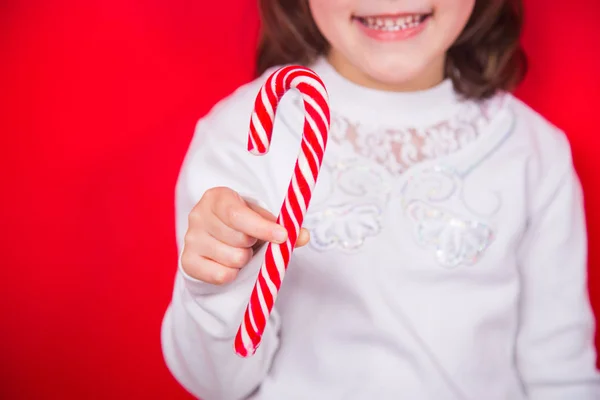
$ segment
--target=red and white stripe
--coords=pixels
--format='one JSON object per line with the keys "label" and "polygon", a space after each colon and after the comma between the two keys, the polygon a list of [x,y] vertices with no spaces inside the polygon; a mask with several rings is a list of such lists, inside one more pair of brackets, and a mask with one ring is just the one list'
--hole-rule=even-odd
{"label": "red and white stripe", "polygon": [[296,89],[302,94],[305,111],[305,116],[301,148],[290,184],[277,221],[288,230],[288,240],[281,245],[269,243],[267,248],[265,257],[243,318],[235,339],[235,352],[242,357],[252,356],[258,347],[283,279],[312,195],[312,191],[316,182],[326,147],[330,124],[330,115],[327,91],[319,76],[308,68],[297,66],[288,66],[275,71],[267,80],[257,96],[251,119],[248,143],[248,150],[254,155],[265,155],[269,150],[276,111],[280,100],[289,89]]}

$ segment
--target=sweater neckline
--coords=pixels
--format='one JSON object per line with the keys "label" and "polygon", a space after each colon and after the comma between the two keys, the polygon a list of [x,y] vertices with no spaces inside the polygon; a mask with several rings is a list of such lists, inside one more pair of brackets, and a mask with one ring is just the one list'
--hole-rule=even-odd
{"label": "sweater neckline", "polygon": [[310,67],[321,77],[328,91],[331,109],[343,116],[352,120],[389,125],[415,125],[432,124],[447,119],[457,112],[460,105],[464,102],[455,91],[451,80],[447,78],[436,86],[425,90],[409,92],[396,92],[373,89],[359,85],[342,76],[324,57],[320,57]]}

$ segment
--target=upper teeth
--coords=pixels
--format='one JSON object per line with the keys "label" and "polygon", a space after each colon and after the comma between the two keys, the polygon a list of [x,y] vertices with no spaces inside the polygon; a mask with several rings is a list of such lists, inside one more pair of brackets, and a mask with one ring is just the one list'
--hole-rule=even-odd
{"label": "upper teeth", "polygon": [[371,28],[383,30],[397,30],[415,26],[421,22],[421,15],[408,15],[410,16],[396,17],[367,17],[362,20]]}

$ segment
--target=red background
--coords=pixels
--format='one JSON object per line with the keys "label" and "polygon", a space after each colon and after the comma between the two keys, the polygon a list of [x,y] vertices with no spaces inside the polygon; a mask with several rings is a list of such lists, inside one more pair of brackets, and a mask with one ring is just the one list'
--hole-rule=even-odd
{"label": "red background", "polygon": [[[219,99],[252,77],[253,51],[258,25],[254,1],[159,0],[17,1],[0,1],[0,179],[2,185],[0,215],[1,273],[0,399],[78,399],[137,398],[183,399],[190,398],[170,376],[162,360],[159,338],[160,321],[169,301],[176,262],[173,219],[173,186],[196,120]],[[594,307],[600,311],[600,250],[600,213],[594,205],[600,202],[595,156],[600,141],[597,121],[600,90],[600,31],[595,27],[600,11],[598,0],[574,0],[548,5],[547,0],[527,0],[528,22],[524,42],[532,60],[529,76],[517,94],[569,134],[586,194],[590,241],[591,290]]]}

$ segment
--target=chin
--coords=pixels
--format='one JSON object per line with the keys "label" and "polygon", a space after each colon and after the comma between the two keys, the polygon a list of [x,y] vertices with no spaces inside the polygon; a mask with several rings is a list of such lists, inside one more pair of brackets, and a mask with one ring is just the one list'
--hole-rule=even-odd
{"label": "chin", "polygon": [[366,74],[368,79],[378,83],[383,88],[390,90],[411,90],[424,89],[423,85],[424,81],[429,81],[427,71],[428,69],[425,63],[418,63],[414,62],[408,63],[404,60],[379,60],[375,59],[375,61],[370,61],[362,60],[361,65],[357,65],[358,69],[363,71]]}

